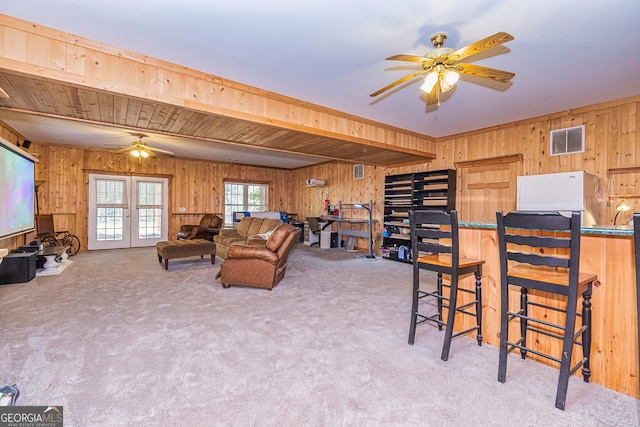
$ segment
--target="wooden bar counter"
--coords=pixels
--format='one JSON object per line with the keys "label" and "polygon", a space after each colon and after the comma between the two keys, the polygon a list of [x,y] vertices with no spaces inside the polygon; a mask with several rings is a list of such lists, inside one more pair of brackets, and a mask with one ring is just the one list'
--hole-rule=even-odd
{"label": "wooden bar counter", "polygon": [[[640,399],[637,332],[638,322],[635,283],[633,237],[633,228],[626,226],[612,227],[586,227],[582,229],[581,246],[581,270],[597,274],[599,284],[593,288],[592,308],[593,322],[591,364],[591,382]],[[464,255],[485,260],[483,271],[483,320],[484,340],[491,345],[499,346],[500,314],[500,272],[496,225],[485,223],[460,222],[460,239],[461,251]],[[555,351],[552,346],[557,346],[557,354],[560,355],[561,341],[530,333],[527,340],[532,340],[542,349]],[[519,305],[519,291],[513,290],[509,297],[513,307]],[[547,364],[558,369],[558,365],[538,357],[539,362]],[[573,356],[581,355],[581,347],[575,347]],[[549,313],[548,320],[552,321],[557,314]],[[458,324],[460,328],[465,327],[462,317]],[[516,321],[509,326],[518,329]],[[462,284],[466,287],[472,286],[471,282]],[[496,358],[496,376],[499,362]],[[509,357],[520,357],[514,353]],[[527,358],[535,359],[534,355]]]}

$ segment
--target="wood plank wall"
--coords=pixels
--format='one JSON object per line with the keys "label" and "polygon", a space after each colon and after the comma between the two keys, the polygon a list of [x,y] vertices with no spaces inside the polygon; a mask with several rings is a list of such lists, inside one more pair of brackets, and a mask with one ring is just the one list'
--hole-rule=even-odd
{"label": "wood plank wall", "polygon": [[[640,96],[632,97],[543,116],[440,139],[436,145],[436,160],[420,166],[386,169],[385,174],[392,174],[433,169],[455,168],[455,162],[486,159],[521,154],[523,158],[521,171],[523,175],[564,172],[580,170],[596,175],[599,179],[601,197],[600,204],[600,216],[608,224],[613,224],[616,203],[626,201],[635,212],[640,212],[640,175],[637,168],[640,164]],[[549,156],[549,136],[551,130],[580,125],[585,125],[585,152],[559,156]],[[609,171],[618,168],[618,174],[609,182]],[[458,185],[457,201],[463,200],[464,195]],[[482,216],[495,216],[492,211]],[[382,177],[377,177],[375,182],[381,182]],[[483,205],[476,208],[483,209]]]}
{"label": "wood plank wall", "polygon": [[[640,132],[640,96],[610,102],[553,114],[441,139],[436,146],[437,158],[430,163],[394,168],[364,166],[364,179],[353,180],[353,164],[338,162],[329,162],[290,171],[265,168],[246,167],[194,160],[170,159],[157,158],[141,165],[125,156],[103,151],[68,147],[62,148],[34,143],[30,152],[42,155],[37,178],[49,181],[41,196],[41,212],[73,213],[69,199],[84,201],[85,194],[82,189],[82,169],[128,173],[139,172],[174,176],[179,175],[180,183],[173,182],[172,188],[185,188],[187,191],[172,192],[171,199],[172,207],[185,206],[189,212],[201,213],[207,210],[222,211],[221,186],[224,178],[266,181],[274,183],[271,193],[271,209],[298,213],[299,219],[324,213],[324,200],[327,192],[331,203],[375,200],[374,217],[379,220],[373,231],[378,241],[383,213],[384,176],[392,174],[450,168],[455,168],[455,162],[483,159],[522,153],[522,174],[532,174],[584,170],[599,176],[601,189],[613,196],[602,198],[600,205],[606,223],[612,224],[615,213],[615,205],[622,199],[631,205],[633,211],[640,212],[640,174],[637,169],[640,164],[640,141],[637,136]],[[554,157],[548,155],[550,130],[583,124],[586,128],[585,153]],[[23,136],[5,125],[0,127],[3,137],[10,141],[23,140]],[[305,181],[311,178],[327,180],[326,188],[307,188]],[[171,222],[170,233],[174,232],[180,221],[197,218],[174,218]],[[10,242],[0,241],[0,246],[12,248],[22,243],[14,239]],[[614,174],[609,186],[609,172],[612,168],[623,172]],[[461,201],[464,196],[458,187],[457,200]],[[634,197],[617,197],[614,194],[630,194]],[[80,229],[86,222],[80,222],[72,229]],[[359,241],[358,246],[364,248],[366,244]],[[61,221],[80,221],[68,218]]]}
{"label": "wood plank wall", "polygon": [[[303,221],[307,216],[315,216],[326,214],[324,207],[324,202],[327,198],[330,203],[337,206],[340,201],[344,203],[366,203],[371,200],[375,201],[373,217],[379,221],[373,225],[374,249],[380,245],[381,237],[383,210],[382,202],[384,195],[384,174],[385,168],[367,165],[364,166],[364,177],[360,179],[353,179],[353,164],[342,162],[329,162],[321,164],[293,170],[291,182],[292,196],[294,210],[298,215],[299,220]],[[367,210],[359,209],[344,209],[343,213],[345,217],[356,218],[367,218]],[[326,181],[326,185],[321,187],[310,187],[306,186],[307,179],[320,179]],[[367,251],[367,243],[365,239],[357,239],[356,248],[362,251]],[[366,225],[351,225],[353,229],[366,230]]]}
{"label": "wood plank wall", "polygon": [[[247,166],[198,160],[163,157],[150,158],[140,163],[130,155],[108,151],[52,144],[32,143],[29,153],[37,157],[39,161],[36,166],[36,179],[46,181],[38,190],[39,209],[41,213],[53,213],[56,230],[70,230],[79,237],[83,249],[87,247],[88,173],[101,173],[127,175],[169,177],[169,237],[175,236],[181,224],[197,224],[202,214],[210,212],[217,213],[224,211],[224,180],[262,182],[269,183],[270,190],[269,210],[289,209],[292,204],[289,180],[290,171],[282,169]],[[0,247],[12,248],[23,244],[23,237],[1,240]],[[187,215],[178,212],[178,207],[184,207]],[[34,235],[27,235],[26,240],[30,241]]]}
{"label": "wood plank wall", "polygon": [[[384,177],[388,175],[451,168],[456,169],[456,162],[488,159],[521,154],[520,173],[524,175],[584,170],[599,177],[600,193],[600,216],[606,224],[612,224],[616,213],[615,207],[618,202],[625,201],[632,207],[631,212],[640,212],[640,142],[640,95],[610,102],[547,115],[440,139],[436,145],[436,159],[429,163],[393,168],[386,168],[365,166],[365,178],[361,180],[352,180],[352,165],[332,162],[293,171],[292,185],[294,209],[302,217],[323,212],[324,196],[327,192],[332,203],[341,200],[348,201],[373,199],[375,203],[374,217],[382,221],[383,211]],[[585,124],[585,152],[560,156],[549,157],[549,136],[551,130]],[[327,187],[322,190],[304,187],[308,177],[327,180]],[[465,198],[459,184],[457,194],[458,207]],[[481,217],[495,218],[495,211],[478,213]],[[494,205],[488,202],[475,208],[480,211]],[[376,233],[381,232],[381,222],[374,227]],[[507,200],[506,204],[515,206],[515,200]],[[621,216],[617,223],[622,223],[627,216]]]}

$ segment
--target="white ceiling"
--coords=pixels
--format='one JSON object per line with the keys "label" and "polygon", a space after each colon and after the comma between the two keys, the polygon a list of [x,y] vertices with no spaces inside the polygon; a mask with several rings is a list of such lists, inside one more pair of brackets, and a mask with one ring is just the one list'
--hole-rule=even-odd
{"label": "white ceiling", "polygon": [[[113,0],[92,3],[85,0],[57,0],[53,8],[50,0],[25,0],[2,3],[2,13],[274,92],[435,137],[444,136],[640,94],[640,2],[636,0],[591,1],[577,0],[454,0],[438,2],[419,0],[396,0],[392,2],[373,2],[369,0],[179,0]],[[472,59],[475,64],[511,71],[517,74],[509,85],[478,84],[462,77],[456,88],[445,95],[439,108],[426,107],[417,79],[373,99],[368,94],[416,70],[411,64],[383,59],[399,53],[422,55],[432,48],[429,37],[439,30],[449,34],[445,47],[456,49],[503,30],[513,35],[515,40]],[[32,140],[90,145],[130,144],[132,137],[122,130],[75,124],[67,128],[54,121],[0,111],[0,118]],[[179,156],[292,168],[320,161],[302,156],[290,156],[220,145],[219,152],[195,141]],[[167,136],[150,135],[149,144],[170,150],[176,147]]]}

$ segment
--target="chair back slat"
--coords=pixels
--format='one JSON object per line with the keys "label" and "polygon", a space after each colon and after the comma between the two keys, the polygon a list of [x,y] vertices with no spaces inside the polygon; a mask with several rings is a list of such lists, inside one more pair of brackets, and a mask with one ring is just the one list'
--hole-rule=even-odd
{"label": "chair back slat", "polygon": [[545,266],[567,268],[569,275],[569,286],[576,288],[579,274],[578,270],[580,253],[580,236],[581,216],[580,212],[572,212],[569,218],[557,212],[511,212],[504,216],[499,210],[496,215],[502,281],[508,281],[509,269],[518,263],[539,267]]}
{"label": "chair back slat", "polygon": [[440,239],[451,238],[451,230],[434,229],[430,228],[426,229],[422,228],[416,228],[415,233],[416,237],[420,237],[430,239]]}
{"label": "chair back slat", "polygon": [[560,237],[545,237],[533,235],[529,235],[509,234],[505,233],[505,239],[507,243],[512,243],[518,245],[523,245],[532,247],[555,248],[570,248],[571,242],[570,238]]}
{"label": "chair back slat", "polygon": [[420,252],[433,253],[447,253],[452,255],[456,263],[459,256],[458,220],[456,211],[453,209],[450,213],[439,211],[414,211],[409,213],[412,248],[412,253],[415,258],[420,257]]}
{"label": "chair back slat", "polygon": [[504,228],[517,228],[529,230],[570,231],[572,218],[568,217],[556,212],[511,212],[503,217]]}
{"label": "chair back slat", "polygon": [[429,253],[451,253],[452,251],[451,247],[444,245],[435,243],[425,242],[416,242],[417,246],[417,252],[414,251],[414,253],[426,252]]}
{"label": "chair back slat", "polygon": [[421,224],[446,225],[451,224],[450,214],[441,211],[423,210],[416,210],[411,213],[413,218],[414,222]]}
{"label": "chair back slat", "polygon": [[507,259],[511,261],[515,261],[519,263],[524,263],[532,265],[540,266],[557,267],[569,268],[569,258],[564,258],[552,256],[544,256],[536,254],[531,254],[519,252],[508,252],[507,255]]}

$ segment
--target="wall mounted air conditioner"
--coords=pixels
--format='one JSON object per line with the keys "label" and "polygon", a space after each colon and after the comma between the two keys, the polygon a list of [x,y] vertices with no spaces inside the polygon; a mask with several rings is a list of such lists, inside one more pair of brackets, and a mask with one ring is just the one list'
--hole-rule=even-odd
{"label": "wall mounted air conditioner", "polygon": [[325,180],[317,179],[307,179],[306,181],[306,185],[313,186],[321,186],[326,184],[326,182]]}

